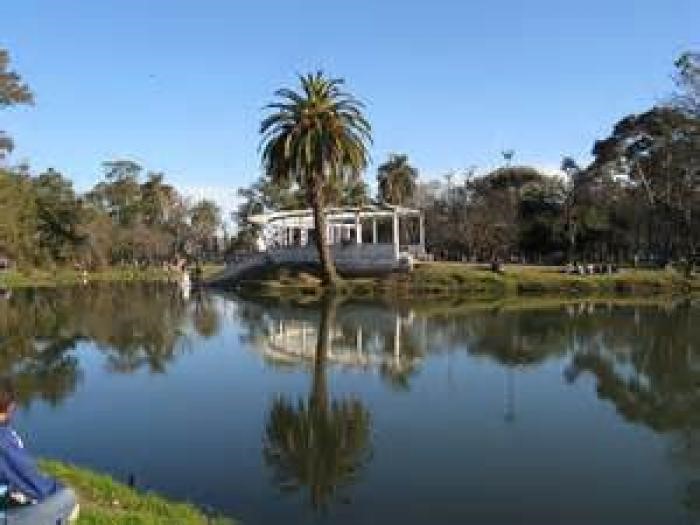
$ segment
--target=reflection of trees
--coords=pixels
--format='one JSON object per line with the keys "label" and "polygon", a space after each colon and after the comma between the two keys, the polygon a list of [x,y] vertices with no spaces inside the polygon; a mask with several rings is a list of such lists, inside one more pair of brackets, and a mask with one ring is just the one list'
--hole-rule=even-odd
{"label": "reflection of trees", "polygon": [[[75,346],[78,338],[60,338],[49,342],[37,352],[25,352],[18,356],[4,351],[0,360],[0,374],[13,377],[20,404],[27,405],[36,397],[55,405],[75,389],[81,378],[77,357],[69,353]],[[45,342],[38,341],[39,346]],[[1,343],[0,348],[5,348]]]}
{"label": "reflection of trees", "polygon": [[[12,300],[0,301],[0,375],[13,377],[20,403],[27,406],[35,398],[39,398],[52,404],[56,404],[75,389],[81,378],[77,357],[71,354],[81,337],[63,329],[62,324],[63,316],[53,308],[54,302],[33,292],[22,295],[16,292]],[[16,305],[23,295],[32,300],[26,304]]]}
{"label": "reflection of trees", "polygon": [[352,482],[370,458],[370,415],[358,399],[329,400],[326,371],[331,329],[336,315],[335,299],[325,298],[322,305],[313,371],[312,389],[307,400],[301,399],[294,402],[281,396],[273,402],[266,429],[263,452],[266,462],[275,470],[275,479],[282,489],[295,490],[308,488],[311,506],[316,509],[326,508],[338,489]]}
{"label": "reflection of trees", "polygon": [[566,326],[562,326],[561,312],[556,310],[539,312],[525,311],[505,312],[489,311],[465,320],[463,327],[464,340],[472,354],[489,356],[499,363],[507,365],[525,365],[536,364],[566,351],[566,341],[567,333]]}
{"label": "reflection of trees", "polygon": [[15,292],[9,300],[0,301],[0,374],[13,376],[16,380],[21,400],[27,404],[36,396],[56,404],[76,389],[81,377],[78,360],[75,351],[77,343],[82,340],[93,341],[106,356],[108,365],[113,371],[126,372],[144,367],[154,372],[163,371],[168,363],[179,354],[185,305],[176,288],[163,285],[95,285],[86,287],[73,287]]}
{"label": "reflection of trees", "polygon": [[660,432],[700,428],[700,354],[694,342],[700,340],[700,318],[696,309],[680,307],[670,312],[654,309],[637,310],[634,323],[617,323],[595,332],[594,337],[580,338],[572,359],[572,367],[576,373],[587,372],[596,376],[598,396],[613,402],[619,412],[628,420],[641,423]]}
{"label": "reflection of trees", "polygon": [[192,318],[195,329],[199,335],[205,338],[209,338],[215,335],[219,330],[219,314],[214,303],[213,295],[204,293],[200,290],[195,293],[193,303],[194,307],[192,313]]}
{"label": "reflection of trees", "polygon": [[598,396],[613,403],[618,413],[631,422],[639,423],[668,436],[671,446],[672,463],[687,481],[684,502],[691,513],[700,516],[700,352],[696,344],[700,339],[700,316],[697,309],[681,304],[673,309],[634,309],[634,323],[618,323],[598,332],[596,337],[581,339],[572,357],[571,378],[581,373],[591,373],[596,379]]}
{"label": "reflection of trees", "polygon": [[[674,463],[685,465],[688,478],[686,504],[700,510],[700,461],[690,461],[690,457],[700,457],[700,326],[700,310],[684,301],[633,306],[608,302],[582,300],[575,303],[551,304],[535,309],[494,305],[420,303],[409,307],[352,301],[341,304],[331,320],[328,338],[332,351],[327,363],[341,363],[340,354],[350,352],[358,340],[363,353],[383,356],[376,369],[396,388],[409,387],[412,375],[421,369],[414,365],[427,353],[462,352],[490,359],[510,369],[535,366],[552,358],[566,358],[569,363],[564,372],[565,381],[574,382],[582,374],[592,374],[596,379],[598,396],[613,403],[620,415],[630,421],[644,425],[684,445],[673,449]],[[308,305],[276,304],[262,306],[242,302],[237,314],[254,344],[263,347],[271,338],[270,325],[291,320],[300,325],[319,325],[317,308]],[[297,445],[297,454],[277,458],[293,465],[311,445],[302,441],[302,429],[311,425],[313,404],[280,400],[273,406],[268,432],[278,442],[285,434],[290,442]],[[279,428],[289,428],[290,413],[297,417],[299,436],[289,429],[287,435]],[[300,478],[293,478],[290,484],[307,485],[312,467],[307,463],[307,474]],[[513,396],[513,376],[507,375],[506,396]],[[506,418],[512,410],[511,400],[506,399]],[[400,356],[398,367],[392,359],[396,352]]]}

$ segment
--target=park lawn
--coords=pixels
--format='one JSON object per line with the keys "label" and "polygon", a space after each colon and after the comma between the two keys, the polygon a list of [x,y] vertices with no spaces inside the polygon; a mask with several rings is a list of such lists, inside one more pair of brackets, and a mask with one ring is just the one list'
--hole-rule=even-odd
{"label": "park lawn", "polygon": [[140,492],[115,481],[111,477],[55,461],[42,460],[39,465],[46,473],[59,479],[71,487],[78,493],[80,506],[80,515],[77,525],[234,525],[235,521],[229,519],[207,516],[192,505],[170,501],[158,495]]}

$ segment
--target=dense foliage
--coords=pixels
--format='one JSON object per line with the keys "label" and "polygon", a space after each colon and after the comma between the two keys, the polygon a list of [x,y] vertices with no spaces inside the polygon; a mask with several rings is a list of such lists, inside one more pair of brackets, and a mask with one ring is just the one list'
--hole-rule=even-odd
{"label": "dense foliage", "polygon": [[155,264],[184,256],[195,258],[215,252],[219,244],[215,238],[221,222],[221,212],[214,202],[203,200],[193,204],[165,182],[163,173],[149,172],[141,182],[142,167],[133,161],[119,160],[104,163],[104,179],[83,196],[75,191],[70,180],[54,169],[35,175],[25,167],[0,169],[0,257],[16,264],[39,266],[55,264],[67,264],[90,268],[119,263]]}
{"label": "dense foliage", "polygon": [[697,256],[696,249],[700,240],[700,118],[678,107],[654,107],[643,114],[626,116],[616,124],[610,136],[597,142],[593,149],[593,160],[587,168],[581,168],[571,159],[563,160],[561,174],[547,175],[532,168],[516,166],[501,168],[482,176],[467,178],[462,184],[447,188],[437,185],[423,188],[423,203],[427,214],[428,238],[431,250],[445,258],[516,259],[530,262],[574,260],[614,261],[624,262],[645,260],[659,263],[682,259],[690,261]]}

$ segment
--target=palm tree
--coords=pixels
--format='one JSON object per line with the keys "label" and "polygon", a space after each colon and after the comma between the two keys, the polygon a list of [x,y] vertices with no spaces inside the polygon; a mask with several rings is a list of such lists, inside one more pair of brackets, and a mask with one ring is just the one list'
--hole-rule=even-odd
{"label": "palm tree", "polygon": [[345,80],[326,77],[322,71],[299,77],[300,91],[284,88],[274,92],[278,100],[265,106],[271,112],[262,122],[260,127],[262,164],[268,176],[273,180],[283,183],[295,182],[305,191],[307,202],[313,209],[316,234],[315,239],[321,262],[324,283],[331,286],[337,282],[337,275],[327,242],[325,211],[325,187],[343,178],[356,179],[368,163],[367,145],[371,142],[371,128],[363,113],[364,105],[342,89]]}
{"label": "palm tree", "polygon": [[397,205],[403,205],[412,197],[415,191],[418,175],[418,171],[408,161],[407,155],[401,154],[391,154],[388,160],[378,168],[377,178],[378,182],[380,199],[387,203]]}

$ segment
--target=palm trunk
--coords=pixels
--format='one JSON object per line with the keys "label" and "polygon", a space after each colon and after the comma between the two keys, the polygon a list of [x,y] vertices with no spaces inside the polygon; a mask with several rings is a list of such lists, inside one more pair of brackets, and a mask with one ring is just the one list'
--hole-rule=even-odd
{"label": "palm trunk", "polygon": [[313,182],[310,188],[310,198],[313,211],[316,234],[315,240],[320,259],[323,283],[329,286],[336,286],[338,277],[327,240],[327,234],[325,213],[324,206],[324,200],[322,192],[322,185],[317,182]]}

